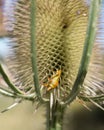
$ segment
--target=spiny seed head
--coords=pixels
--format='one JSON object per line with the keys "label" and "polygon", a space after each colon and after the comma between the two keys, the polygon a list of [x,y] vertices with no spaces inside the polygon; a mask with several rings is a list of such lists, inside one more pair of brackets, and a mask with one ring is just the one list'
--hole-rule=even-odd
{"label": "spiny seed head", "polygon": [[[60,97],[63,101],[69,94],[75,81],[80,65],[80,61],[81,61],[84,44],[88,22],[88,17],[89,7],[85,0],[37,0],[36,3],[36,32],[34,35],[36,38],[36,59],[38,71],[39,82],[41,91],[43,95],[46,91],[46,87],[44,87],[44,83],[49,83],[50,80],[53,80],[52,76],[56,74],[57,70],[61,70],[59,85],[56,90],[60,92]],[[21,84],[23,90],[27,92],[29,90],[34,90],[33,73],[32,69],[31,56],[34,54],[31,54],[31,20],[30,13],[31,0],[18,0],[18,2],[15,2],[14,11],[14,15],[10,14],[12,17],[9,22],[13,26],[13,30],[11,32],[14,41],[13,48],[14,54],[7,59],[9,60],[8,65],[14,76],[16,80],[15,82]],[[102,87],[102,83],[104,80],[104,75],[102,71],[104,68],[104,64],[101,62],[104,57],[101,57],[100,47],[98,43],[95,43],[87,76],[86,76],[82,93],[84,95],[96,95],[97,92],[104,91]],[[47,95],[45,95],[45,98],[48,98]]]}

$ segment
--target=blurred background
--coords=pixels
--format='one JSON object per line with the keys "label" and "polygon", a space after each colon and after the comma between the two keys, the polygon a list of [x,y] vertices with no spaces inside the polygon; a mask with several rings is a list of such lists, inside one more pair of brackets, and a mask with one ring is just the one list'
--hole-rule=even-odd
{"label": "blurred background", "polygon": [[[10,110],[2,114],[0,114],[0,130],[41,130],[45,130],[45,125],[46,121],[45,117],[46,113],[46,109],[45,106],[40,107],[36,113],[35,112],[35,104],[30,103],[32,102],[24,101],[17,106]],[[104,111],[103,111],[98,108],[94,106],[91,106],[92,111],[87,110],[87,109],[77,102],[73,102],[75,103],[72,103],[71,107],[67,109],[65,116],[64,125],[64,130],[104,130]],[[7,35],[7,33],[4,24],[5,18],[3,14],[4,12],[4,6],[5,4],[9,4],[13,1],[11,0],[0,0],[0,62],[3,63],[4,63],[6,55],[8,55],[9,51],[8,50],[9,38]],[[15,102],[14,101],[14,100],[10,98],[0,95],[0,111],[4,110],[6,108]],[[101,19],[103,22],[101,23],[104,23],[104,5],[104,0],[103,0],[102,11],[102,19]],[[0,76],[0,83],[4,81],[3,80]],[[104,37],[103,33],[102,36],[103,37]]]}

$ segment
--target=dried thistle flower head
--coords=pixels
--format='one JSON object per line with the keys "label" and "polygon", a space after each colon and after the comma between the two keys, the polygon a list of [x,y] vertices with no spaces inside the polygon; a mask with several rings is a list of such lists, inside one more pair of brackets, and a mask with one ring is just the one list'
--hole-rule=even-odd
{"label": "dried thistle flower head", "polygon": [[[44,0],[37,0],[36,3],[36,34],[33,35],[36,37],[36,60],[38,72],[39,81],[41,92],[43,97],[48,98],[47,89],[44,84],[48,84],[47,86],[51,84],[53,85],[53,80],[56,75],[57,71],[61,71],[61,74],[59,78],[59,84],[56,88],[56,93],[58,98],[64,101],[69,94],[75,81],[79,69],[83,51],[86,34],[87,27],[88,23],[88,19],[89,5],[83,0]],[[10,29],[13,38],[12,38],[15,43],[13,46],[14,55],[8,56],[8,65],[15,78],[15,84],[19,83],[22,86],[21,89],[26,92],[30,92],[34,91],[34,86],[32,66],[31,57],[32,57],[31,50],[31,24],[30,9],[31,1],[27,0],[19,0],[16,2],[14,2],[14,15],[10,14],[11,18],[9,22],[13,26],[13,30],[11,31],[10,27],[7,29]],[[96,95],[96,93],[104,92],[103,84],[104,80],[104,64],[103,59],[104,61],[104,55],[101,54],[101,50],[104,50],[104,49],[100,44],[100,42],[96,41],[94,46],[92,55],[87,75],[84,82],[84,86],[82,92],[84,96],[91,96]]]}

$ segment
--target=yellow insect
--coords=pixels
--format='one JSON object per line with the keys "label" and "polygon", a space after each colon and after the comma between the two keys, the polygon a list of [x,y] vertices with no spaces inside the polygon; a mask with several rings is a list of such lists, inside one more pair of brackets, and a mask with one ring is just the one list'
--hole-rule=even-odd
{"label": "yellow insect", "polygon": [[42,86],[47,87],[47,91],[48,91],[57,87],[58,87],[59,83],[59,81],[61,74],[61,70],[57,70],[56,73],[51,76],[51,78],[48,78],[48,82]]}

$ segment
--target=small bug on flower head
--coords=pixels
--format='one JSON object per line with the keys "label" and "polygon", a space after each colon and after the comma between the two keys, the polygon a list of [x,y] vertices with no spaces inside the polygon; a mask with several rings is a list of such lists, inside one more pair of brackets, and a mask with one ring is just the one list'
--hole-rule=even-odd
{"label": "small bug on flower head", "polygon": [[47,91],[48,91],[57,87],[58,87],[59,81],[61,74],[61,70],[57,70],[55,74],[53,74],[49,79],[48,77],[48,82],[45,84],[42,85],[45,87],[47,87]]}

